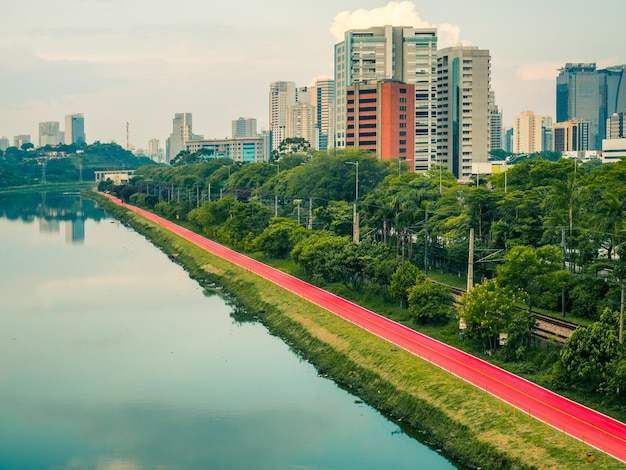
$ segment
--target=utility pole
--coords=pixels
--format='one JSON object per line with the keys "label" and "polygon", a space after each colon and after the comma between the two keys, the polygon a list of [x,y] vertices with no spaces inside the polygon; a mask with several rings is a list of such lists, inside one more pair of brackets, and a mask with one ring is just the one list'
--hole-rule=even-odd
{"label": "utility pole", "polygon": [[428,247],[429,243],[428,228],[428,212],[429,211],[425,210],[425,238],[424,259],[424,273],[427,274],[428,270]]}
{"label": "utility pole", "polygon": [[355,198],[353,206],[353,243],[359,243],[360,234],[359,231],[359,215],[357,209],[357,204],[359,196],[359,169],[358,171],[359,161],[353,162],[344,162],[350,165],[355,165],[356,169],[355,178]]}
{"label": "utility pole", "polygon": [[274,203],[274,216],[275,218],[278,217],[278,198],[277,194],[275,194]]}
{"label": "utility pole", "polygon": [[[565,270],[566,268],[566,258],[565,235],[565,228],[561,227],[561,240],[562,262],[562,269]],[[565,285],[563,285],[561,294],[562,300],[561,298],[562,304],[562,316],[565,317],[566,313],[565,307],[566,299],[566,290]]]}
{"label": "utility pole", "polygon": [[621,288],[622,293],[621,297],[622,297],[619,308],[619,344],[624,344],[624,281],[623,278],[620,282],[622,289]]}
{"label": "utility pole", "polygon": [[297,211],[298,225],[302,224],[301,223],[300,211],[302,199],[295,199],[293,202],[297,204]]}
{"label": "utility pole", "polygon": [[473,288],[474,265],[473,261],[474,257],[474,228],[470,228],[469,243],[468,267],[467,270],[467,293]]}
{"label": "utility pole", "polygon": [[309,231],[312,231],[313,218],[312,209],[312,199],[310,196],[309,201],[309,211],[307,227]]}

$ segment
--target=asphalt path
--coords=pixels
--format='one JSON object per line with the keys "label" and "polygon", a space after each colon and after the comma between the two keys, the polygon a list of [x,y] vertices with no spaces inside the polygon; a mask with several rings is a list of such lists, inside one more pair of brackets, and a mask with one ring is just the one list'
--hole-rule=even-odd
{"label": "asphalt path", "polygon": [[464,352],[433,339],[326,291],[207,239],[198,234],[147,211],[122,203],[119,199],[109,196],[115,202],[153,221],[208,251],[268,280],[305,299],[451,373],[544,423],[584,442],[593,447],[626,463],[626,425],[620,422],[572,401]]}

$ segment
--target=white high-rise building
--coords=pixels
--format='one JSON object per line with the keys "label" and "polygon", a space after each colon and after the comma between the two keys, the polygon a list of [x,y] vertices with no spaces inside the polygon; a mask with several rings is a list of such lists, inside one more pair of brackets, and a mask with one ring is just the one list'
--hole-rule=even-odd
{"label": "white high-rise building", "polygon": [[166,163],[168,163],[178,155],[181,151],[186,150],[187,142],[191,140],[201,140],[204,136],[193,134],[192,125],[192,113],[176,113],[173,122],[173,131],[168,139],[166,153]]}
{"label": "white high-rise building", "polygon": [[543,149],[543,128],[542,124],[543,120],[542,116],[535,115],[533,111],[528,110],[522,112],[514,118],[513,145],[513,153],[527,154],[539,152]]}
{"label": "white high-rise building", "polygon": [[461,181],[470,181],[474,167],[488,162],[490,142],[490,50],[481,50],[476,47],[456,46],[438,51],[438,160]]}
{"label": "white high-rise building", "polygon": [[315,106],[309,102],[303,101],[305,102],[298,102],[289,107],[288,113],[287,130],[286,134],[288,138],[302,138],[308,142],[312,148],[318,148],[318,138],[315,123]]}
{"label": "white high-rise building", "polygon": [[315,86],[312,92],[316,115],[315,120],[315,124],[317,131],[318,146],[316,148],[320,150],[326,150],[334,145],[334,112],[335,90],[335,81],[331,79],[320,79],[315,82]]}
{"label": "white high-rise building", "polygon": [[277,149],[282,141],[287,137],[287,127],[289,107],[296,103],[296,98],[295,83],[288,81],[277,81],[270,84],[269,100],[270,114],[270,130],[272,134],[272,145],[271,150],[273,151]]}
{"label": "white high-rise building", "polygon": [[148,141],[148,147],[147,156],[155,162],[158,163],[165,163],[165,155],[163,149],[160,145],[160,141],[155,138]]}
{"label": "white high-rise building", "polygon": [[39,146],[42,147],[47,145],[56,146],[63,142],[61,142],[59,127],[59,122],[53,121],[46,122],[39,122]]}
{"label": "white high-rise building", "polygon": [[437,162],[437,41],[436,28],[423,28],[384,26],[346,31],[344,41],[335,45],[335,146],[341,148],[346,147],[346,122],[347,88],[357,83],[387,80],[395,80],[415,86],[415,108],[406,112],[415,112],[415,129],[411,130],[414,137],[414,171],[424,171]]}
{"label": "white high-rise building", "polygon": [[78,145],[86,143],[86,139],[84,125],[84,117],[82,113],[78,113],[74,114],[66,115],[65,122],[64,141],[66,145],[76,144]]}

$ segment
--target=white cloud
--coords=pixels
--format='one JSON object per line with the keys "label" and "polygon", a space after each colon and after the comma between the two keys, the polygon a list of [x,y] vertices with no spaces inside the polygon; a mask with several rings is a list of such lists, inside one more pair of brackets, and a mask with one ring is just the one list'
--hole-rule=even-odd
{"label": "white cloud", "polygon": [[353,11],[342,11],[335,16],[330,31],[338,42],[343,41],[346,30],[354,29],[363,29],[378,26],[392,25],[397,26],[405,26],[419,28],[438,28],[438,47],[442,48],[460,44],[465,45],[470,44],[460,40],[460,27],[443,22],[439,25],[432,24],[421,18],[416,6],[412,1],[403,1],[397,2],[391,1],[385,7],[375,8],[370,10],[360,9]]}

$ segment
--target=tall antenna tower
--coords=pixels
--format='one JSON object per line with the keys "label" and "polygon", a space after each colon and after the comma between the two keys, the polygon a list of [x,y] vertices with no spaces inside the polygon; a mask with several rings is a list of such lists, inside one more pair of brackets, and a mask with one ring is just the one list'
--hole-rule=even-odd
{"label": "tall antenna tower", "polygon": [[126,125],[126,149],[130,151],[129,133],[129,122],[127,122]]}

